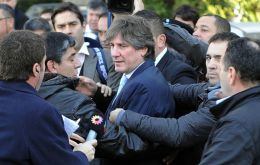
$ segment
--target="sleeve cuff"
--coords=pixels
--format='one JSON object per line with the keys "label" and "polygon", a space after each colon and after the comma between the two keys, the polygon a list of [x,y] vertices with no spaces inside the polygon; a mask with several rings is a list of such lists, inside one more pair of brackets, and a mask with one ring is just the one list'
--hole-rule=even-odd
{"label": "sleeve cuff", "polygon": [[116,125],[120,125],[120,123],[125,113],[125,110],[121,110],[123,111],[120,111],[116,119],[115,123]]}

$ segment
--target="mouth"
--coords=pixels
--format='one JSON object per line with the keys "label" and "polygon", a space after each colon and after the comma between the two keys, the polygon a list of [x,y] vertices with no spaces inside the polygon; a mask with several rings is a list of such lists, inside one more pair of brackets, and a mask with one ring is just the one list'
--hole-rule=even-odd
{"label": "mouth", "polygon": [[115,64],[119,64],[124,62],[123,61],[114,61]]}

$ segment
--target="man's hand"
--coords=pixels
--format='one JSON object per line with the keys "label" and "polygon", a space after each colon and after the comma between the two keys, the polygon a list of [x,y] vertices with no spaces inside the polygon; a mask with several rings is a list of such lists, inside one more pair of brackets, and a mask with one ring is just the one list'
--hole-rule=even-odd
{"label": "man's hand", "polygon": [[116,109],[110,112],[110,114],[109,119],[111,123],[115,123],[116,120],[119,113],[120,112],[125,109],[120,108],[116,108]]}
{"label": "man's hand", "polygon": [[217,98],[221,99],[225,97],[226,97],[223,93],[221,89],[219,91],[214,94]]}
{"label": "man's hand", "polygon": [[94,158],[95,152],[95,148],[93,148],[97,146],[97,140],[89,140],[91,141],[87,141],[83,143],[76,144],[76,145],[73,150],[74,151],[80,151],[84,153],[87,157],[89,161],[92,161]]}
{"label": "man's hand", "polygon": [[76,90],[88,96],[92,97],[94,96],[96,92],[98,87],[97,88],[96,82],[93,82],[95,81],[87,77],[83,76],[79,76],[79,80],[80,78],[78,85],[77,84]]}
{"label": "man's hand", "polygon": [[85,139],[78,135],[74,133],[72,133],[69,138],[69,144],[74,147],[79,143],[84,143],[85,141]]}
{"label": "man's hand", "polygon": [[97,86],[101,88],[101,93],[102,93],[104,97],[111,96],[112,92],[112,89],[108,86],[105,85],[98,82],[99,83],[96,83]]}
{"label": "man's hand", "polygon": [[164,158],[163,157],[163,162],[167,165],[168,165],[172,164],[179,152],[180,151],[176,150],[174,151],[169,154]]}

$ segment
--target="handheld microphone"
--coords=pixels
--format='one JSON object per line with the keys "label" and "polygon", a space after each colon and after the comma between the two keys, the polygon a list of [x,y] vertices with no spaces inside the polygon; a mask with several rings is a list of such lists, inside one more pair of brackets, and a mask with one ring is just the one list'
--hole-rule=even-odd
{"label": "handheld microphone", "polygon": [[99,135],[102,135],[104,132],[104,126],[105,120],[104,122],[104,117],[99,114],[93,114],[93,116],[92,116],[90,121],[89,124],[90,129],[88,134],[86,138],[86,141],[92,140],[97,138],[96,137]]}

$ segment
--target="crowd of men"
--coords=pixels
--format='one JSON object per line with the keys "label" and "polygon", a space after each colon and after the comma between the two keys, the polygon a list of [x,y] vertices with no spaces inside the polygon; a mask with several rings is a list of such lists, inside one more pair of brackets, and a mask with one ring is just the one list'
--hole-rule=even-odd
{"label": "crowd of men", "polygon": [[[53,10],[43,10],[39,17],[30,19],[21,16],[16,8],[16,0],[0,1],[0,158],[0,164],[35,164],[39,165],[54,164],[74,164],[108,165],[112,164],[148,165],[178,164],[182,165],[235,164],[260,164],[260,125],[259,121],[260,93],[260,48],[259,41],[241,37],[231,32],[228,20],[217,15],[210,14],[199,16],[197,10],[185,4],[177,9],[172,19],[163,20],[155,11],[145,10],[141,0],[135,0],[136,9],[133,14],[117,14],[113,17],[102,0],[92,0],[88,2],[87,18],[83,17],[78,7],[70,2],[65,2]],[[94,132],[96,136],[88,141],[87,136]],[[75,125],[75,128],[67,129]]]}

